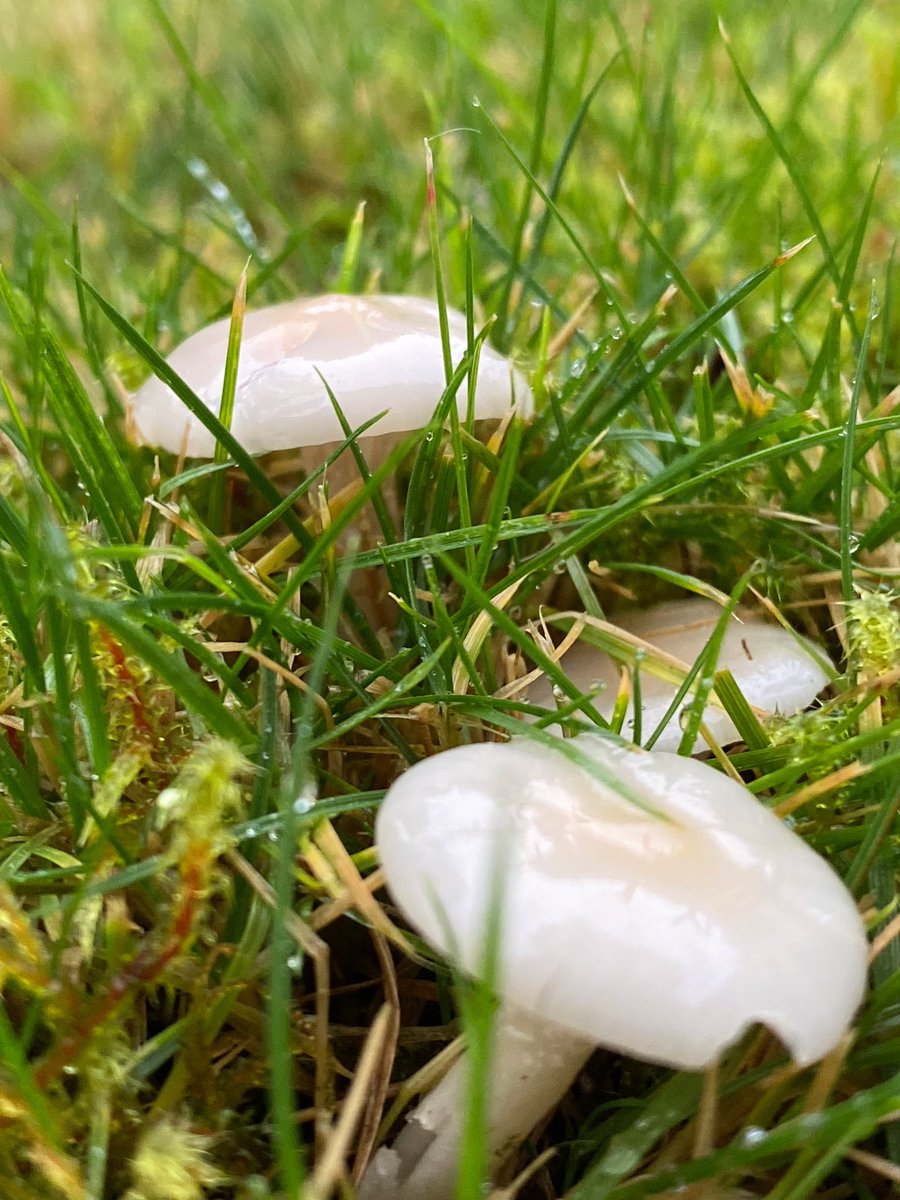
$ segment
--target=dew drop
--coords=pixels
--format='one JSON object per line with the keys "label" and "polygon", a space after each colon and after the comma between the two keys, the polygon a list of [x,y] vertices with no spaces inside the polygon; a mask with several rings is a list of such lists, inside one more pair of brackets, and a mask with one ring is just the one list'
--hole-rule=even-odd
{"label": "dew drop", "polygon": [[761,1127],[749,1126],[742,1131],[740,1138],[741,1144],[746,1147],[755,1146],[767,1136],[767,1131]]}
{"label": "dew drop", "polygon": [[307,784],[303,788],[298,796],[293,803],[293,810],[296,815],[302,815],[306,813],[315,805],[317,798],[317,794],[315,789],[312,784]]}

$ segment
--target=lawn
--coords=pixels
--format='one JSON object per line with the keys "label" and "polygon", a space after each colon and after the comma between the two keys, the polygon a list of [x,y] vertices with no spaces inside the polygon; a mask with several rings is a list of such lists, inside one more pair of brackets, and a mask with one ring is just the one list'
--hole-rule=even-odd
{"label": "lawn", "polygon": [[[696,594],[746,606],[809,637],[833,663],[829,688],[812,712],[768,718],[752,710],[733,681],[697,666],[688,751],[713,684],[743,740],[706,750],[715,770],[738,779],[832,865],[856,899],[871,941],[869,988],[852,1032],[821,1063],[798,1070],[773,1036],[757,1026],[704,1074],[670,1070],[600,1049],[510,1164],[494,1200],[636,1200],[644,1196],[874,1199],[900,1187],[900,356],[900,185],[900,16],[889,0],[681,3],[434,0],[235,0],[224,6],[193,0],[0,0],[0,1164],[2,1200],[351,1200],[366,1160],[403,1125],[404,1104],[434,1081],[433,1059],[461,1035],[480,1053],[468,1096],[477,1118],[489,1073],[493,1001],[418,940],[382,885],[372,827],[386,789],[411,764],[460,746],[609,727],[552,656],[574,624],[634,668],[617,616],[639,606]],[[219,447],[211,463],[137,445],[128,437],[128,397],[197,328],[266,304],[324,292],[438,295],[529,378],[536,412],[486,430],[455,418],[451,393],[434,392],[434,417],[383,464],[355,464],[343,489],[305,455],[252,458],[214,418]],[[483,1138],[470,1120],[457,1200],[485,1197]],[[538,708],[514,682],[540,667],[563,714]],[[348,428],[341,465],[360,452]]]}

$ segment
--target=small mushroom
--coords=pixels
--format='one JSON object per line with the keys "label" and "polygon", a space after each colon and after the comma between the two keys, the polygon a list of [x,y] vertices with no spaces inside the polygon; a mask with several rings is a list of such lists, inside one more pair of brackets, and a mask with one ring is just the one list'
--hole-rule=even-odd
{"label": "small mushroom", "polygon": [[[327,382],[352,429],[387,410],[365,439],[367,449],[375,439],[423,428],[433,414],[445,385],[438,307],[434,301],[401,295],[327,295],[290,301],[245,313],[231,431],[248,453],[257,456],[280,450],[314,448],[319,462],[345,437],[322,378]],[[193,457],[212,457],[215,440],[168,386],[153,376],[131,397],[131,419],[141,442]],[[174,350],[167,361],[212,412],[219,412],[230,323],[226,318],[199,330]],[[525,416],[530,412],[532,396],[523,378],[502,355],[485,345],[480,352],[475,397],[476,419],[499,419],[515,400]],[[457,364],[467,349],[466,318],[461,312],[448,311],[451,355]],[[456,396],[460,416],[466,416],[466,387]]]}
{"label": "small mushroom", "polygon": [[[248,311],[244,319],[230,432],[252,456],[291,450],[291,472],[300,478],[318,468],[344,442],[344,432],[329,394],[329,388],[352,430],[383,414],[357,441],[370,469],[377,469],[405,435],[428,425],[447,385],[437,303],[401,295],[324,295]],[[212,457],[216,440],[167,385],[153,376],[131,397],[129,415],[132,432],[140,442],[192,457]],[[222,319],[195,333],[172,352],[167,362],[212,412],[218,413],[221,403],[230,321]],[[474,412],[477,434],[509,413],[513,404],[523,418],[531,415],[534,399],[523,377],[506,358],[484,343],[480,348],[475,379]],[[356,571],[349,590],[374,626],[391,627],[398,609],[388,598],[384,572],[374,568]],[[347,450],[327,470],[332,496],[360,480],[354,457]],[[452,309],[448,313],[450,353],[454,364],[460,364],[468,348],[466,317]],[[350,534],[363,550],[373,548],[380,533],[372,510],[359,513]],[[392,481],[383,489],[387,510],[399,525],[402,501]],[[261,560],[261,571],[280,564],[297,544],[288,538],[285,551]],[[469,387],[463,382],[455,398],[461,419],[467,416]]]}
{"label": "small mushroom", "polygon": [[[482,967],[486,928],[501,876],[500,930],[495,973],[503,1003],[489,1101],[488,1136],[494,1172],[568,1085],[595,1044],[673,1067],[697,1071],[710,1065],[756,1021],[778,1035],[798,1065],[814,1062],[839,1043],[859,1003],[865,986],[867,943],[854,900],[828,865],[743,787],[706,764],[667,753],[647,752],[586,733],[553,750],[526,740],[455,748],[415,765],[390,788],[377,818],[376,835],[389,890],[411,923],[430,944],[472,975]],[[411,1118],[393,1147],[378,1151],[364,1178],[362,1200],[449,1200],[460,1150],[462,1066],[455,1066]]]}
{"label": "small mushroom", "polygon": [[[825,656],[806,639],[741,612],[728,623],[714,670],[729,669],[749,704],[765,712],[789,715],[806,708],[830,681],[821,664]],[[722,613],[717,603],[702,598],[667,602],[615,618],[619,629],[678,661],[684,669],[690,668],[707,644]],[[560,661],[561,669],[583,694],[603,688],[591,703],[607,719],[612,715],[619,683],[618,665],[607,653],[584,641],[576,642]],[[677,692],[679,685],[654,673],[653,662],[645,659],[640,670],[641,738],[646,739],[662,720]],[[733,721],[715,700],[705,707],[702,721],[721,746],[740,739]],[[676,750],[683,732],[676,712],[655,742],[656,750]],[[552,710],[555,706],[551,684],[545,677],[530,687],[529,702]],[[622,731],[629,738],[634,735],[634,704],[630,699]],[[681,711],[692,703],[688,694]]]}

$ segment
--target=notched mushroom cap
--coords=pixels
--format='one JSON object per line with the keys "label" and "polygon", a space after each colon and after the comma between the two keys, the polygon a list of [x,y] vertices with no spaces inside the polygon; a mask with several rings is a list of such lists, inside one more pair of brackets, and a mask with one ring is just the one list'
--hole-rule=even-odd
{"label": "notched mushroom cap", "polygon": [[864,993],[867,942],[854,900],[830,867],[745,789],[709,766],[670,754],[622,748],[591,734],[574,740],[611,782],[602,782],[565,755],[521,740],[456,748],[415,765],[391,787],[377,818],[377,839],[390,890],[412,923],[431,944],[477,975],[498,872],[503,888],[498,974],[501,994],[531,1014],[636,1057],[688,1069],[704,1068],[756,1021],[775,1031],[801,1065],[825,1055],[841,1038]]}
{"label": "notched mushroom cap", "polygon": [[[790,715],[809,706],[830,680],[820,664],[825,654],[799,635],[751,616],[731,619],[721,644],[716,670],[729,669],[749,704],[766,712]],[[709,640],[723,610],[714,602],[703,598],[667,602],[614,618],[619,627],[691,667]],[[577,642],[560,661],[560,668],[583,694],[603,687],[591,702],[602,715],[611,717],[619,684],[619,667],[608,654],[586,642]],[[676,693],[677,685],[654,674],[650,665],[645,663],[640,674],[642,740],[648,737],[663,718]],[[739,740],[740,735],[727,713],[718,704],[708,704],[702,719],[721,746]],[[659,750],[677,750],[683,732],[676,712],[654,745]],[[553,710],[555,706],[551,685],[545,677],[529,687],[528,702]],[[631,739],[634,729],[634,705],[630,700],[623,726],[622,735]],[[688,695],[682,707],[689,707],[692,698]]]}
{"label": "notched mushroom cap", "polygon": [[[344,435],[319,373],[327,381],[352,429],[386,409],[386,415],[370,430],[373,435],[407,432],[427,424],[445,387],[438,309],[434,301],[397,295],[366,296],[326,295],[248,311],[245,315],[231,432],[252,455],[339,442]],[[132,396],[131,417],[141,442],[179,453],[184,444],[189,457],[211,457],[215,449],[213,436],[193,417],[169,387],[153,376]],[[212,411],[219,413],[230,321],[224,319],[198,331],[174,350],[167,361]],[[485,344],[480,351],[475,398],[477,419],[501,418],[515,401],[523,415],[531,415],[532,397],[525,381],[503,356]],[[465,315],[452,310],[448,313],[452,359],[458,364],[467,348]],[[460,414],[465,417],[467,399],[464,385],[457,398]]]}

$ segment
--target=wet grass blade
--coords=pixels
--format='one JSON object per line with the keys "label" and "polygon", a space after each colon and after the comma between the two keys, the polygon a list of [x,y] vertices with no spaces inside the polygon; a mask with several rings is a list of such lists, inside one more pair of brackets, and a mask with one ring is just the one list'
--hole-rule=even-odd
{"label": "wet grass blade", "polygon": [[557,15],[556,0],[547,0],[544,11],[543,46],[542,62],[534,108],[534,119],[529,157],[529,174],[526,178],[511,240],[506,280],[497,307],[498,322],[504,347],[508,344],[510,332],[510,303],[513,286],[517,277],[523,246],[523,237],[528,220],[533,192],[532,178],[540,172],[545,132],[550,89],[553,76]]}
{"label": "wet grass blade", "polygon": [[130,474],[53,333],[39,322],[32,330],[22,302],[4,273],[0,270],[0,295],[20,336],[38,338],[42,347],[40,362],[49,387],[47,395],[57,429],[85,488],[96,506],[110,540],[129,540],[136,530],[141,510],[141,499]]}
{"label": "wet grass blade", "polygon": [[845,605],[855,598],[854,580],[853,575],[858,539],[853,529],[854,468],[856,461],[856,434],[860,401],[872,328],[878,312],[876,294],[873,286],[869,312],[861,342],[848,412],[841,467],[841,483],[839,517],[842,592]]}
{"label": "wet grass blade", "polygon": [[353,292],[358,271],[364,230],[365,201],[361,201],[357,207],[348,232],[335,289],[338,294],[349,294]]}
{"label": "wet grass blade", "polygon": [[[87,280],[82,277],[83,285],[113,325],[141,356],[157,377],[173,391],[188,409],[224,448],[228,455],[243,471],[261,496],[274,506],[279,505],[283,499],[266,475],[230,432],[181,379],[168,364],[141,335]],[[282,518],[301,546],[309,545],[311,539],[296,516],[286,507],[282,513]]]}

